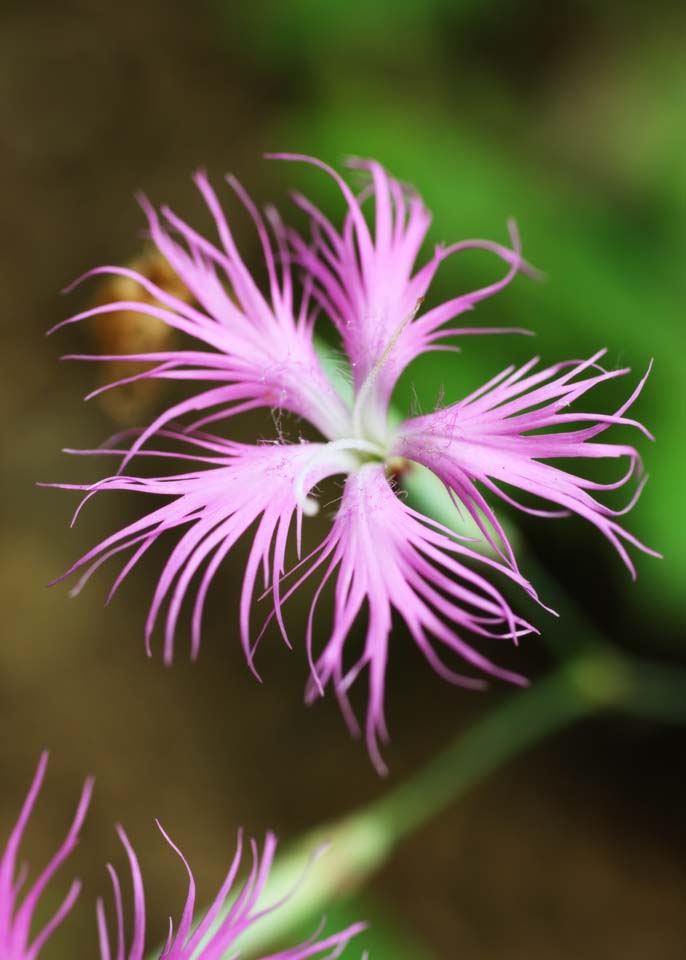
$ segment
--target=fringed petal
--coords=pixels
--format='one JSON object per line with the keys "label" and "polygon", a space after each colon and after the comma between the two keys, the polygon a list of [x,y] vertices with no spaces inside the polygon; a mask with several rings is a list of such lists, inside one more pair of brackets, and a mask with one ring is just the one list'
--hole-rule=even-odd
{"label": "fringed petal", "polygon": [[[404,504],[389,485],[382,465],[369,464],[347,478],[341,503],[330,534],[310,568],[290,592],[316,568],[324,567],[322,582],[311,608],[306,638],[313,672],[307,696],[311,701],[332,683],[347,719],[355,731],[356,724],[347,697],[351,683],[365,667],[369,669],[369,698],[365,735],[372,760],[380,773],[386,770],[378,744],[387,738],[384,716],[384,688],[393,610],[403,621],[432,668],[450,682],[469,688],[484,688],[483,674],[519,684],[527,682],[522,677],[495,665],[462,637],[464,633],[487,638],[504,638],[515,642],[534,628],[513,613],[505,599],[489,580],[461,562],[464,557],[510,577],[532,593],[530,586],[508,568],[480,556],[464,543]],[[332,632],[321,653],[314,653],[314,625],[318,598],[329,579],[335,584]],[[365,604],[369,613],[364,649],[357,662],[345,664],[346,639]],[[477,676],[460,675],[444,662],[436,647],[475,668]]]}
{"label": "fringed petal", "polygon": [[[597,365],[606,351],[600,351],[586,360],[559,364],[536,371],[537,358],[518,369],[510,367],[462,401],[427,415],[410,420],[399,426],[394,452],[430,468],[477,521],[485,537],[516,570],[514,553],[494,513],[479,491],[479,484],[508,503],[530,514],[548,517],[576,514],[591,522],[610,541],[633,576],[636,570],[625,544],[654,556],[660,556],[624,529],[615,518],[630,510],[644,486],[638,450],[626,443],[596,442],[596,438],[613,426],[630,426],[651,437],[644,425],[624,415],[643,388],[647,373],[617,411],[610,415],[568,411],[569,406],[598,385],[628,375],[629,368],[606,371]],[[629,467],[617,481],[601,484],[544,461],[563,459],[628,459]],[[602,503],[590,491],[614,490],[630,482],[635,475],[640,480],[626,507],[616,510]],[[502,485],[518,488],[544,502],[543,509],[519,503]],[[559,509],[550,511],[548,503]]]}
{"label": "fringed petal", "polygon": [[[162,610],[166,606],[164,637],[164,660],[171,663],[179,616],[195,576],[201,576],[194,603],[191,628],[191,650],[194,658],[199,651],[203,605],[209,585],[226,555],[251,526],[257,523],[243,581],[240,606],[240,627],[243,646],[250,665],[254,670],[250,617],[258,572],[263,568],[272,592],[279,625],[286,634],[280,614],[280,582],[285,570],[287,540],[295,518],[298,528],[304,511],[313,512],[311,492],[325,477],[350,470],[355,464],[349,451],[336,444],[270,444],[251,446],[202,435],[175,434],[168,431],[164,435],[183,441],[190,451],[185,458],[199,461],[203,467],[188,473],[160,477],[112,476],[91,485],[57,485],[86,491],[86,498],[103,491],[129,491],[172,499],[113,534],[77,561],[59,580],[81,571],[81,576],[75,588],[76,592],[107,559],[121,552],[132,551],[131,556],[116,579],[108,600],[144,554],[162,534],[173,530],[179,537],[167,560],[155,588],[144,634],[148,650]],[[208,448],[213,452],[211,468],[206,468]],[[166,451],[145,451],[152,456]]]}
{"label": "fringed petal", "polygon": [[[205,405],[219,407],[214,418],[231,416],[255,405],[286,409],[311,421],[327,438],[343,433],[349,417],[344,404],[325,375],[315,351],[308,309],[309,295],[305,292],[303,305],[296,311],[284,228],[273,212],[268,215],[277,246],[279,264],[263,217],[234,177],[227,179],[252,218],[260,239],[268,273],[269,297],[262,294],[240,256],[221,205],[204,172],[196,174],[195,181],[214,218],[222,247],[214,246],[166,207],[162,219],[145,198],[141,199],[153,242],[198,305],[192,306],[135,270],[112,266],[96,268],[85,275],[114,274],[135,281],[152,301],[122,300],[93,307],[62,322],[55,328],[108,313],[130,312],[147,314],[205,345],[209,349],[79,357],[107,362],[118,360],[152,363],[156,366],[119,381],[112,386],[138,379],[168,379],[220,381],[226,383],[226,392],[207,393]],[[157,428],[180,414],[176,407],[156,421]],[[231,393],[233,388],[248,403],[236,403]],[[173,240],[170,228],[181,236]]]}
{"label": "fringed petal", "polygon": [[89,805],[94,781],[89,777],[85,783],[73,821],[65,839],[44,869],[26,892],[21,896],[26,877],[23,870],[17,875],[17,857],[22,838],[42,786],[48,759],[47,753],[42,753],[35,776],[18,820],[10,836],[0,859],[0,956],[9,960],[35,960],[44,945],[71,910],[80,892],[80,881],[74,881],[57,910],[30,942],[32,921],[41,896],[57,871],[68,858],[77,844],[81,827]]}
{"label": "fringed petal", "polygon": [[[384,426],[392,391],[401,373],[414,358],[429,350],[438,349],[437,342],[447,336],[480,333],[527,333],[522,330],[477,328],[445,329],[445,325],[483,299],[503,289],[520,270],[534,273],[522,259],[516,226],[510,224],[512,249],[485,240],[467,240],[446,248],[437,247],[427,263],[415,271],[415,265],[432,217],[417,193],[391,177],[378,162],[354,159],[347,165],[368,175],[369,187],[357,198],[340,175],[321,161],[301,155],[275,154],[276,159],[305,161],[327,172],[340,188],[347,206],[347,215],[340,234],[310,202],[299,196],[294,198],[312,220],[312,241],[307,242],[292,230],[289,234],[294,258],[314,281],[313,297],[317,298],[338,329],[351,365],[357,392],[373,377],[373,389],[368,391],[366,417],[368,429],[373,423]],[[467,249],[482,249],[495,254],[509,266],[503,279],[481,289],[452,299],[422,314],[420,308],[438,267],[447,257]],[[362,209],[365,198],[374,198],[374,231],[370,229]]]}
{"label": "fringed petal", "polygon": [[[296,891],[294,890],[280,901],[265,908],[260,905],[273,863],[277,842],[275,835],[268,832],[261,853],[255,840],[250,839],[251,865],[247,879],[236,893],[232,891],[241,865],[244,844],[241,831],[239,832],[236,852],[226,877],[210,907],[201,918],[195,917],[195,883],[192,871],[184,855],[158,823],[162,835],[181,861],[189,877],[189,888],[181,919],[176,930],[171,919],[167,941],[158,960],[222,960],[245,932],[264,917],[284,907]],[[120,838],[125,847],[131,868],[134,890],[134,932],[130,947],[124,943],[120,884],[115,872],[111,871],[117,920],[116,960],[144,960],[145,925],[142,879],[137,859],[124,831],[119,827]],[[357,923],[322,940],[318,933],[303,944],[264,956],[261,960],[305,960],[310,957],[324,960],[338,956],[354,937],[365,929],[365,924]],[[101,960],[109,960],[113,957],[102,901],[97,910]]]}

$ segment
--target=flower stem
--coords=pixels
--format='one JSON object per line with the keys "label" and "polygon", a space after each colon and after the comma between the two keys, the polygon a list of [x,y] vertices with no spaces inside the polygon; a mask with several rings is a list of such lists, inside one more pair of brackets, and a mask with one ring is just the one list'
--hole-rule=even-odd
{"label": "flower stem", "polygon": [[561,665],[553,674],[533,687],[511,697],[468,730],[407,781],[372,804],[335,823],[310,831],[278,859],[265,895],[264,904],[277,900],[296,884],[315,848],[328,843],[332,848],[313,865],[289,908],[276,912],[249,930],[241,943],[246,959],[279,940],[281,946],[290,933],[311,918],[313,926],[328,904],[338,896],[354,892],[385,863],[402,839],[452,804],[506,761],[526,748],[614,700],[617,690],[613,673],[589,658],[581,667],[577,661]]}
{"label": "flower stem", "polygon": [[[249,959],[275,943],[282,946],[293,933],[311,920],[313,928],[334,898],[357,891],[388,859],[405,836],[422,827],[514,756],[583,718],[612,707],[678,721],[686,721],[686,674],[659,664],[644,664],[600,646],[561,662],[552,673],[532,687],[511,696],[476,723],[404,783],[371,804],[338,821],[307,832],[278,857],[265,892],[263,906],[277,901],[299,884],[297,893],[286,909],[275,911],[250,928],[241,939],[241,955]],[[310,864],[314,849],[330,845],[329,851]]]}
{"label": "flower stem", "polygon": [[419,828],[513,756],[600,707],[603,699],[591,693],[578,680],[578,671],[568,665],[559,668],[545,679],[523,692],[513,696],[487,714],[467,732],[460,736],[413,778],[384,797],[373,806],[371,812],[392,835],[394,841]]}

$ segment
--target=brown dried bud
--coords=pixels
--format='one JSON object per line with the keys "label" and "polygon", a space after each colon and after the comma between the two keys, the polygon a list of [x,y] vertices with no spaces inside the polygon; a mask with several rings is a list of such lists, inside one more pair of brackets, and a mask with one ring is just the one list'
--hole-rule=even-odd
{"label": "brown dried bud", "polygon": [[[101,352],[107,354],[136,354],[161,351],[172,347],[176,331],[161,320],[151,315],[130,310],[123,310],[102,315],[100,322],[90,328]],[[164,390],[165,381],[146,377],[100,393],[98,398],[102,407],[112,419],[119,423],[129,424],[135,421],[151,406]],[[158,250],[150,247],[126,265],[161,288],[186,303],[192,302],[192,295]],[[162,305],[143,286],[131,278],[118,275],[112,275],[105,278],[99,287],[93,303],[97,306],[120,301],[133,301],[158,306]],[[154,367],[154,363],[122,360],[100,363],[100,382],[104,384],[135,376]]]}

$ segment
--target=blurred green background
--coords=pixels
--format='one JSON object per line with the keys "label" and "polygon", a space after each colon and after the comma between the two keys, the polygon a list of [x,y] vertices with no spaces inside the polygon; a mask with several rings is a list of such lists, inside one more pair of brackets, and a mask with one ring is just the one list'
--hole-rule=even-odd
{"label": "blurred green background", "polygon": [[[235,603],[244,551],[238,550],[212,594],[200,664],[187,664],[182,637],[173,671],[143,655],[142,624],[160,551],[105,613],[106,571],[75,601],[43,586],[92,544],[138,511],[131,499],[97,499],[73,531],[67,529],[71,497],[34,488],[34,480],[95,478],[104,467],[62,457],[61,446],[94,446],[115,429],[109,408],[79,401],[96,382],[97,370],[58,363],[59,354],[93,349],[96,325],[43,340],[43,331],[96,296],[93,286],[62,300],[57,291],[94,264],[126,262],[140,253],[143,221],[132,195],[138,188],[201,225],[208,223],[188,176],[196,167],[235,172],[258,201],[277,201],[288,215],[287,190],[294,185],[335,215],[342,209],[334,187],[316,171],[261,160],[266,150],[309,152],[337,165],[348,155],[374,156],[420,190],[434,214],[432,243],[476,236],[505,241],[507,217],[517,218],[526,258],[548,275],[541,284],[520,277],[503,295],[480,306],[474,320],[532,328],[537,339],[489,338],[464,341],[461,356],[439,355],[417,364],[398,392],[400,410],[407,409],[412,388],[429,408],[443,386],[448,401],[532,350],[548,361],[584,356],[608,346],[608,366],[631,365],[637,380],[653,357],[656,365],[635,412],[657,436],[656,444],[637,439],[652,479],[626,526],[665,555],[663,562],[639,556],[636,585],[598,534],[577,521],[524,523],[526,548],[609,638],[628,650],[683,664],[685,553],[682,501],[684,487],[683,268],[686,243],[686,16],[681,3],[403,0],[207,2],[25,2],[0,9],[0,167],[4,189],[0,267],[5,321],[0,388],[4,414],[2,602],[5,615],[0,657],[0,843],[15,818],[42,747],[53,751],[47,786],[27,838],[24,854],[37,866],[61,835],[85,773],[97,775],[96,798],[80,848],[62,881],[76,869],[88,885],[77,909],[45,952],[45,957],[95,956],[94,896],[107,890],[105,860],[124,866],[112,825],[121,819],[139,851],[147,880],[151,931],[161,936],[169,912],[177,913],[185,881],[151,822],[158,815],[196,867],[202,897],[210,897],[228,861],[239,823],[257,834],[272,826],[285,840],[384,792],[360,745],[350,741],[331,699],[304,710],[305,659],[270,635],[261,654],[262,687],[247,672],[235,634]],[[348,911],[373,917],[372,960],[405,958],[676,958],[684,955],[683,738],[678,730],[646,721],[599,718],[570,731],[513,763],[408,842]],[[392,648],[388,702],[391,780],[397,783],[498,699],[501,692],[476,697],[444,686],[398,630]],[[501,267],[483,254],[445,263],[433,295],[444,297],[496,278]],[[545,642],[530,642],[518,660],[534,679],[549,666]],[[249,262],[260,264],[255,237],[239,214],[236,229]],[[554,642],[574,644],[568,627],[537,616]],[[269,435],[269,417],[243,422],[240,436]]]}

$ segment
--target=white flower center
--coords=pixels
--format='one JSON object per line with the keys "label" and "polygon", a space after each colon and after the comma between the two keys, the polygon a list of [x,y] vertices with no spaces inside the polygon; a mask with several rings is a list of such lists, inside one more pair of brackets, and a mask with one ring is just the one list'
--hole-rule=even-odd
{"label": "white flower center", "polygon": [[[345,465],[347,473],[352,473],[371,458],[383,461],[385,454],[382,448],[378,445],[365,439],[344,438],[332,441],[321,447],[305,462],[296,475],[294,482],[294,493],[296,501],[305,516],[315,516],[319,511],[319,502],[306,494],[308,478],[316,467],[335,457],[337,466]],[[347,463],[341,464],[340,452],[347,452],[351,454]]]}

